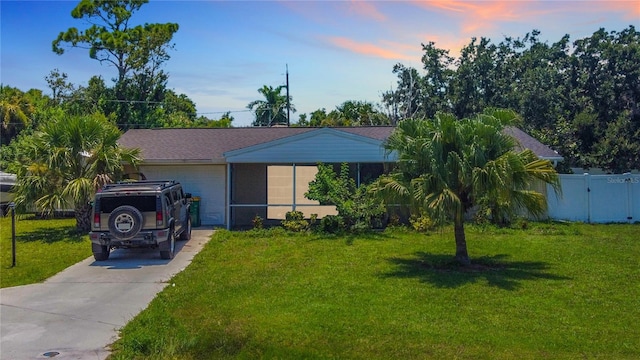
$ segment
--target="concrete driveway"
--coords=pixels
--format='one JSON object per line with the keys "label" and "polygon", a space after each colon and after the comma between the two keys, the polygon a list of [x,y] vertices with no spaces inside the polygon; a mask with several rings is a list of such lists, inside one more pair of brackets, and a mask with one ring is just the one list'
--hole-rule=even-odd
{"label": "concrete driveway", "polygon": [[156,294],[162,290],[173,276],[183,270],[209,239],[214,230],[202,227],[193,229],[191,241],[176,243],[177,253],[173,260],[161,260],[157,250],[137,249],[112,251],[109,261],[95,262],[92,257],[72,266],[42,283],[16,287],[0,289],[0,359],[105,359],[109,354],[108,345],[117,339],[119,329],[146,307]]}

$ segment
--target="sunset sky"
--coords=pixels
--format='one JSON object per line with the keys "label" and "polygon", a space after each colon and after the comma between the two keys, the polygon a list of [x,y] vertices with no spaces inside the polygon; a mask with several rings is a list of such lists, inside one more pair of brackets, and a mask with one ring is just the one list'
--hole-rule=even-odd
{"label": "sunset sky", "polygon": [[[393,65],[399,63],[421,69],[421,43],[435,42],[438,48],[448,49],[453,56],[474,37],[486,37],[497,43],[508,37],[521,37],[534,29],[541,30],[540,40],[552,43],[569,33],[571,41],[589,36],[602,27],[609,31],[620,31],[631,25],[640,28],[640,0],[610,1],[443,1],[171,1],[153,0],[132,17],[133,24],[175,22],[181,27],[174,37],[175,48],[164,68],[169,74],[168,88],[186,95],[196,103],[198,113],[211,118],[219,118],[222,112],[230,111],[235,118],[233,126],[248,126],[254,115],[245,108],[248,103],[262,97],[256,90],[264,85],[276,86],[285,84],[285,69],[288,64],[291,96],[298,111],[291,116],[294,123],[299,115],[323,108],[329,111],[347,100],[359,100],[379,103],[383,92],[395,87],[397,79],[392,73]],[[61,56],[52,52],[51,43],[60,32],[72,27],[83,29],[89,25],[83,20],[72,19],[70,13],[78,1],[2,1],[0,5],[1,20],[0,75],[1,84],[26,89],[38,88],[49,94],[45,78],[54,68],[66,73],[73,84],[86,85],[92,75],[101,75],[110,86],[117,70],[90,59],[86,49],[69,49]]]}

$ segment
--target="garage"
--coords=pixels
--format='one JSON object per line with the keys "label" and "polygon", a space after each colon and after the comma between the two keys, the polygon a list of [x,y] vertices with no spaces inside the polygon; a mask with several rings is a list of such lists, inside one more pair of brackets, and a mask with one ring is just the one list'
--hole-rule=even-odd
{"label": "garage", "polygon": [[202,225],[225,225],[225,165],[142,165],[139,170],[149,180],[159,180],[169,179],[178,181],[183,185],[184,191],[190,193],[194,196],[200,197],[200,216]]}

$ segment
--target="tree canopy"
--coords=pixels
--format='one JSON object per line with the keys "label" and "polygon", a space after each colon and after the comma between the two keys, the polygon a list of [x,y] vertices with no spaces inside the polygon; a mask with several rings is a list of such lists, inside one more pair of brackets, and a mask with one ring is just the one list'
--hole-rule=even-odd
{"label": "tree canopy", "polygon": [[139,161],[139,149],[122,149],[117,142],[122,133],[101,114],[89,116],[64,116],[52,119],[42,124],[33,135],[19,138],[16,153],[12,162],[8,164],[8,170],[18,175],[18,181],[15,187],[15,200],[21,210],[25,210],[32,204],[42,213],[49,214],[57,210],[72,207],[75,211],[78,230],[88,231],[90,224],[90,202],[96,190],[105,184],[120,179],[123,174],[123,161],[135,166]]}
{"label": "tree canopy", "polygon": [[449,112],[460,118],[471,116],[487,107],[510,108],[521,114],[523,119],[521,126],[543,142],[553,147],[565,157],[567,163],[573,166],[598,167],[617,172],[640,168],[640,35],[633,25],[621,31],[607,31],[601,28],[589,37],[570,42],[568,34],[552,44],[539,41],[540,32],[535,30],[521,38],[507,37],[497,44],[486,38],[474,38],[462,49],[458,59],[449,55],[449,50],[437,48],[433,42],[423,44],[422,71],[399,63],[392,70],[398,77],[397,87],[382,96],[394,122],[409,118],[429,118],[439,111]]}
{"label": "tree canopy", "polygon": [[392,204],[407,204],[414,214],[426,214],[438,221],[453,221],[455,230],[456,258],[463,266],[470,263],[464,230],[464,216],[476,205],[489,210],[490,216],[497,220],[502,219],[520,209],[526,209],[531,215],[542,215],[547,206],[545,196],[531,189],[535,180],[559,186],[556,172],[549,160],[541,160],[530,150],[514,152],[515,140],[502,131],[506,125],[514,125],[519,118],[514,112],[505,110],[489,110],[470,118],[459,119],[450,114],[436,113],[433,119],[409,119],[401,121],[384,145],[388,153],[395,152],[398,158],[396,169],[388,175],[383,175],[374,183],[372,191],[378,194]]}
{"label": "tree canopy", "polygon": [[287,125],[289,121],[287,117],[287,105],[292,113],[296,111],[294,106],[290,104],[291,98],[287,99],[287,96],[282,94],[282,90],[287,88],[283,85],[275,87],[265,85],[257,91],[264,96],[264,100],[257,100],[250,102],[247,106],[247,108],[255,112],[255,119],[252,126],[262,126]]}
{"label": "tree canopy", "polygon": [[64,43],[73,48],[88,49],[90,58],[112,65],[118,70],[111,100],[110,110],[118,118],[117,122],[122,129],[133,127],[154,127],[157,116],[156,111],[164,100],[166,84],[168,77],[160,68],[170,57],[168,50],[173,48],[171,41],[179,26],[175,23],[133,25],[132,16],[149,0],[81,0],[71,13],[73,18],[85,20],[92,25],[83,30],[73,27],[60,33],[52,43],[53,52],[61,55],[65,52]]}
{"label": "tree canopy", "polygon": [[149,0],[81,0],[71,13],[72,17],[76,19],[85,19],[92,25],[83,31],[73,27],[59,33],[58,37],[52,42],[52,50],[58,54],[62,54],[66,51],[61,45],[65,43],[71,46],[88,49],[90,57],[101,62],[106,62],[116,67],[118,74],[117,83],[122,82],[131,71],[138,72],[146,68],[156,69],[160,64],[169,59],[167,50],[173,46],[169,44],[179,25],[174,23],[158,24],[148,24],[133,26],[130,23],[132,15],[140,9]]}

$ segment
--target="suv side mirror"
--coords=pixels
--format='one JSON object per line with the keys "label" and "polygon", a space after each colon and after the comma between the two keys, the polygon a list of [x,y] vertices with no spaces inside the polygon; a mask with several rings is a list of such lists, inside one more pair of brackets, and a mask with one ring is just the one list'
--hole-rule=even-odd
{"label": "suv side mirror", "polygon": [[185,193],[185,198],[190,199],[192,198],[192,194],[190,193]]}

